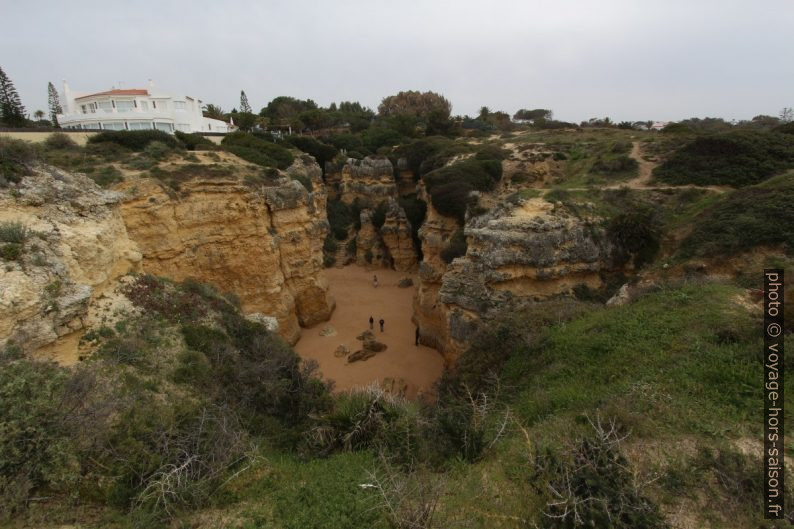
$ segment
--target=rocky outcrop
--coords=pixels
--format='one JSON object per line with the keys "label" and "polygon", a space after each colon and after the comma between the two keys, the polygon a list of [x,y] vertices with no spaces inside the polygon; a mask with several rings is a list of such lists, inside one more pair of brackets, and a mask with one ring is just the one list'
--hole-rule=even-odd
{"label": "rocky outcrop", "polygon": [[372,219],[372,215],[373,211],[369,209],[361,210],[360,217],[360,228],[356,236],[356,264],[360,266],[389,266],[388,253],[378,231],[373,224]]}
{"label": "rocky outcrop", "polygon": [[235,293],[240,299],[244,313],[256,312],[276,318],[280,334],[291,343],[297,342],[301,326],[309,326],[329,318],[334,306],[322,269],[322,243],[328,231],[325,208],[326,198],[320,170],[311,157],[301,157],[286,171],[289,176],[303,175],[311,181],[313,192],[309,193],[299,181],[284,177],[267,184],[249,185],[234,177],[189,180],[181,184],[179,196],[175,196],[156,182],[148,179],[128,181],[129,198],[123,202],[122,211],[129,235],[138,245],[143,255],[143,269],[147,272],[180,280],[191,277],[214,285],[222,291]]}
{"label": "rocky outcrop", "polygon": [[478,328],[481,320],[517,304],[570,292],[574,286],[581,284],[597,289],[601,283],[599,271],[607,267],[609,251],[594,225],[569,214],[540,198],[521,200],[517,205],[506,204],[496,207],[487,214],[468,219],[464,232],[468,246],[466,255],[446,265],[438,258],[440,245],[449,237],[451,227],[429,208],[428,220],[420,232],[423,240],[423,250],[426,260],[420,267],[420,286],[415,305],[415,319],[422,336],[422,341],[439,349],[449,362],[454,362]]}
{"label": "rocky outcrop", "polygon": [[397,188],[394,177],[394,169],[389,159],[384,156],[367,156],[363,160],[349,159],[342,168],[338,183],[338,198],[346,203],[351,204],[357,199],[363,207],[374,207],[379,203],[397,195]]}
{"label": "rocky outcrop", "polygon": [[408,220],[405,212],[394,199],[390,197],[387,207],[384,223],[380,230],[381,237],[388,253],[389,259],[394,269],[398,271],[409,271],[415,269],[417,265],[417,256],[412,237],[412,226]]}
{"label": "rocky outcrop", "polygon": [[141,256],[136,244],[130,239],[118,207],[123,197],[120,193],[102,190],[91,180],[82,175],[68,173],[50,166],[38,166],[32,176],[24,178],[14,190],[0,189],[0,223],[7,227],[12,224],[22,226],[27,234],[17,259],[5,260],[0,268],[0,350],[13,342],[24,352],[37,354],[47,347],[49,355],[65,363],[77,362],[79,333],[93,322],[98,325],[108,323],[92,310],[120,276],[138,268]]}

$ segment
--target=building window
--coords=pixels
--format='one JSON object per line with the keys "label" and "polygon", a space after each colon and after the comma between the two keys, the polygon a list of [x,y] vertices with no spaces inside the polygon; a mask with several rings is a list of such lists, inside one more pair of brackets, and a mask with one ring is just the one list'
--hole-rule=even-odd
{"label": "building window", "polygon": [[170,123],[155,122],[154,125],[157,130],[160,130],[166,132],[171,132],[173,131],[173,127]]}
{"label": "building window", "polygon": [[176,125],[176,130],[189,133],[191,129],[190,124],[181,123]]}
{"label": "building window", "polygon": [[129,130],[147,130],[152,129],[152,122],[132,121],[128,122]]}
{"label": "building window", "polygon": [[185,102],[183,101],[175,101],[173,102],[174,108],[174,110],[185,110],[186,106]]}
{"label": "building window", "polygon": [[99,129],[101,128],[99,124],[97,123],[86,123],[82,125],[83,130],[84,129],[92,129],[94,130]]}
{"label": "building window", "polygon": [[140,107],[142,111],[148,111],[148,102],[144,101],[141,101],[140,103]]}
{"label": "building window", "polygon": [[108,122],[103,122],[102,125],[103,129],[108,130],[125,130],[125,123],[122,121],[112,121]]}
{"label": "building window", "polygon": [[117,101],[115,105],[118,112],[128,112],[133,110],[134,108],[134,102],[132,101]]}
{"label": "building window", "polygon": [[87,114],[87,112],[86,105],[81,105],[82,112],[83,114]]}
{"label": "building window", "polygon": [[96,103],[95,103],[99,109],[107,112],[111,112],[113,107],[110,101],[100,101]]}

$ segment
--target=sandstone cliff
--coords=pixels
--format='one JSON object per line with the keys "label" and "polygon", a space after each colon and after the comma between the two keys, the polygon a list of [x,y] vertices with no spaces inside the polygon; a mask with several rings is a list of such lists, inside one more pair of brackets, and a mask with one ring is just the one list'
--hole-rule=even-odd
{"label": "sandstone cliff", "polygon": [[389,198],[397,196],[397,188],[394,176],[394,169],[390,160],[384,156],[367,156],[362,160],[350,159],[344,165],[338,178],[338,196],[344,203],[352,204],[357,198],[363,207],[372,207]]}
{"label": "sandstone cliff", "polygon": [[[251,179],[251,174],[261,174],[237,159],[227,156],[240,173],[195,170],[197,175],[179,180],[178,191],[155,179],[131,174],[113,191],[101,190],[91,179],[42,165],[12,189],[0,189],[0,225],[21,227],[28,234],[19,256],[4,256],[0,270],[0,349],[12,343],[28,353],[69,363],[78,360],[80,336],[88,329],[110,324],[132,308],[117,288],[127,272],[144,272],[181,280],[193,277],[239,297],[243,310],[269,322],[275,317],[280,335],[294,344],[302,327],[328,319],[335,305],[322,270],[322,244],[327,232],[326,197],[319,167],[310,156],[299,157],[286,173]],[[311,183],[311,193],[294,177]]]}
{"label": "sandstone cliff", "polygon": [[421,331],[422,341],[441,350],[448,362],[453,362],[463,350],[482,319],[516,304],[570,292],[575,285],[582,284],[595,288],[601,284],[599,271],[608,266],[609,251],[596,227],[539,198],[519,200],[517,205],[502,203],[485,214],[468,219],[464,231],[468,247],[466,254],[447,265],[439,258],[440,250],[456,228],[454,221],[441,217],[430,206],[427,221],[420,231],[425,259],[420,268],[420,285],[415,304],[415,320]]}
{"label": "sandstone cliff", "polygon": [[20,255],[15,259],[5,259],[0,270],[0,349],[13,343],[26,353],[51,354],[63,362],[72,363],[77,360],[79,335],[88,325],[103,323],[94,309],[120,276],[137,268],[142,258],[137,246],[129,237],[118,206],[124,196],[117,192],[101,190],[89,179],[82,175],[64,172],[53,167],[39,166],[12,190],[0,188],[0,223],[15,224],[27,231]]}
{"label": "sandstone cliff", "polygon": [[325,209],[326,198],[319,168],[310,157],[301,157],[286,172],[290,175],[302,174],[310,179],[314,192],[310,193],[297,181],[285,176],[269,183],[252,184],[243,182],[236,176],[192,179],[181,184],[179,196],[175,196],[157,182],[149,179],[130,179],[124,185],[131,195],[122,205],[122,214],[131,238],[137,242],[143,254],[143,268],[146,272],[181,280],[192,277],[238,295],[245,313],[257,312],[276,317],[280,334],[291,343],[296,343],[301,328],[328,319],[334,306],[322,269],[322,243],[328,230]]}

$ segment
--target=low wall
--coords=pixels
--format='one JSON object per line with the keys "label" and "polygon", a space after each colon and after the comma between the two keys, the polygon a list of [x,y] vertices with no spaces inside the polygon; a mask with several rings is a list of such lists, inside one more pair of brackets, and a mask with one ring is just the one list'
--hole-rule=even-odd
{"label": "low wall", "polygon": [[[11,130],[0,130],[0,137],[5,137],[33,142],[34,143],[40,143],[44,141],[54,132],[61,132],[67,135],[80,146],[85,146],[89,137],[97,135],[99,131],[70,130],[61,130],[57,131],[49,130],[37,130],[13,129]],[[205,135],[204,137],[216,144],[220,145],[223,135],[216,135]]]}

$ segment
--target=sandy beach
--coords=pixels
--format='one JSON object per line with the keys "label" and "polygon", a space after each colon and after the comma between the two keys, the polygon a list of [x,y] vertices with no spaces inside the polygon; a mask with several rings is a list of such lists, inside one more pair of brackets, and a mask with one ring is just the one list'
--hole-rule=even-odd
{"label": "sandy beach", "polygon": [[[396,285],[401,278],[410,277],[417,283],[417,278],[403,272],[381,269],[368,270],[357,266],[348,266],[340,269],[332,268],[324,270],[332,293],[336,297],[337,306],[330,320],[303,330],[295,349],[302,358],[317,360],[323,378],[333,380],[337,391],[343,391],[376,383],[404,390],[407,397],[412,398],[428,392],[443,371],[443,359],[435,349],[415,344],[415,325],[411,322],[413,297],[416,287],[400,288]],[[361,348],[361,342],[355,338],[368,328],[370,315],[375,319],[374,333],[377,340],[386,344],[388,348],[367,360],[347,364],[345,357],[336,357],[333,352],[343,343],[353,352]],[[322,336],[321,331],[330,325],[336,334]],[[372,281],[373,275],[377,275],[380,285],[375,289]],[[380,331],[378,322],[382,317],[385,321],[384,332]]]}

